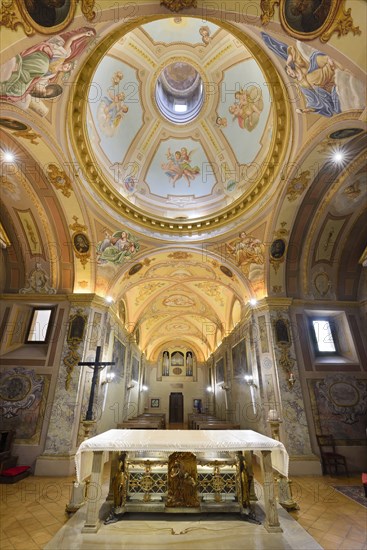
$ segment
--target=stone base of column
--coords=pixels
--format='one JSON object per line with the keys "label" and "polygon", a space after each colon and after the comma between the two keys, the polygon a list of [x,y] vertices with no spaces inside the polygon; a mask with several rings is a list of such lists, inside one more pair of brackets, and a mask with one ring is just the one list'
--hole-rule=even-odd
{"label": "stone base of column", "polygon": [[83,482],[79,484],[74,483],[73,485],[72,492],[70,500],[65,509],[67,513],[72,513],[76,512],[79,508],[85,504],[85,483]]}
{"label": "stone base of column", "polygon": [[316,455],[303,455],[299,456],[291,455],[289,462],[289,477],[300,476],[306,476],[310,475],[321,476],[322,474],[322,470],[320,460]]}
{"label": "stone base of column", "polygon": [[45,455],[41,455],[37,458],[36,462],[34,476],[41,476],[62,477],[75,476],[75,465],[74,456],[63,456]]}

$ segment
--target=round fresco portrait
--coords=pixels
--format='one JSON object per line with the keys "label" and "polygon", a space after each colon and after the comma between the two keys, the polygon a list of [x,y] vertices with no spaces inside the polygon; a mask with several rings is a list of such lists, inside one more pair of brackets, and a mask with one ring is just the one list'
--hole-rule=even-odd
{"label": "round fresco portrait", "polygon": [[338,0],[283,0],[280,5],[280,14],[282,25],[286,28],[288,32],[294,36],[311,39],[321,34],[330,25],[334,11],[337,6]]}
{"label": "round fresco portrait", "polygon": [[16,131],[24,131],[30,128],[25,124],[14,119],[12,119],[0,117],[0,126],[2,126],[8,129]]}
{"label": "round fresco portrait", "polygon": [[74,247],[77,251],[77,252],[81,254],[85,254],[89,252],[90,246],[90,244],[88,238],[85,234],[81,233],[76,233],[73,237],[73,241]]}
{"label": "round fresco portrait", "polygon": [[33,22],[42,27],[50,28],[64,24],[69,22],[70,17],[75,9],[75,2],[71,0],[19,0],[26,14]]}
{"label": "round fresco portrait", "polygon": [[282,258],[285,252],[286,246],[285,241],[282,239],[275,239],[271,245],[270,252],[271,256],[275,259],[279,259]]}
{"label": "round fresco portrait", "polygon": [[338,130],[330,134],[330,138],[332,139],[339,140],[348,138],[360,134],[363,130],[359,128],[343,128],[345,129]]}

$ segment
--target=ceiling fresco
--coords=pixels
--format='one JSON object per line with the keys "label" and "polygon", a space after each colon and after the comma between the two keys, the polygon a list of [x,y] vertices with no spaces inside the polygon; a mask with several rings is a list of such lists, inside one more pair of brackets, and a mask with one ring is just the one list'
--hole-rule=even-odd
{"label": "ceiling fresco", "polygon": [[[203,26],[198,18],[168,18],[163,21],[163,30],[159,31],[162,22],[154,21],[135,29],[120,39],[101,60],[93,75],[88,98],[87,121],[88,138],[91,150],[110,183],[127,202],[145,211],[168,218],[192,219],[209,215],[231,204],[253,185],[271,148],[274,111],[263,71],[248,49],[233,35],[213,24]],[[181,124],[168,120],[160,111],[155,98],[157,82],[161,74],[169,69],[168,87],[175,81],[184,110],[190,106],[191,94],[185,92],[192,84],[192,77],[197,73],[201,79],[202,108],[191,122]],[[188,69],[193,75],[188,78]]]}

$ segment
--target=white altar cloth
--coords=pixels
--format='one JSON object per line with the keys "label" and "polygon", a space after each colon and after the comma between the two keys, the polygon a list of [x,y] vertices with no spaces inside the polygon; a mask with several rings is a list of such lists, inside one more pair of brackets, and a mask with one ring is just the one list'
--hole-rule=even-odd
{"label": "white altar cloth", "polygon": [[284,445],[278,441],[251,430],[154,430],[112,429],[82,442],[75,456],[77,483],[83,481],[91,472],[93,452],[98,451],[144,451],[179,452],[232,451],[252,451],[256,453],[262,451],[271,451],[272,467],[285,477],[288,477],[288,467],[289,457]]}

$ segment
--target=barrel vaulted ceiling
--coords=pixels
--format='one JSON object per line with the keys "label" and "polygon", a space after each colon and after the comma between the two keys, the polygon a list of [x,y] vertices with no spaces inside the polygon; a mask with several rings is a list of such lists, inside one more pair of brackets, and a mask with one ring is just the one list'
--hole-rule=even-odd
{"label": "barrel vaulted ceiling", "polygon": [[[157,2],[142,2],[133,17],[117,20],[112,5],[103,8],[99,17],[86,22],[77,5],[76,16],[62,33],[30,35],[2,28],[1,105],[2,192],[1,244],[5,251],[4,273],[0,280],[4,293],[35,293],[34,272],[44,271],[47,282],[44,293],[92,293],[113,299],[112,305],[149,360],[155,359],[166,345],[186,345],[194,350],[201,361],[207,358],[247,312],[249,300],[286,296],[308,301],[356,300],[363,296],[363,261],[366,245],[366,172],[365,47],[366,41],[365,2],[350,3],[354,20],[358,22],[362,34],[299,42],[285,31],[277,16],[265,27],[260,16],[244,21],[235,16],[235,10],[225,18],[211,6],[210,16],[204,19],[198,7],[174,15]],[[28,70],[36,52],[52,50],[54,58],[45,68],[31,66],[38,76],[14,78],[20,63]],[[41,89],[46,80],[54,97],[45,97]],[[184,120],[191,107],[194,113],[192,120]],[[343,159],[335,162],[334,153],[343,153]]]}

